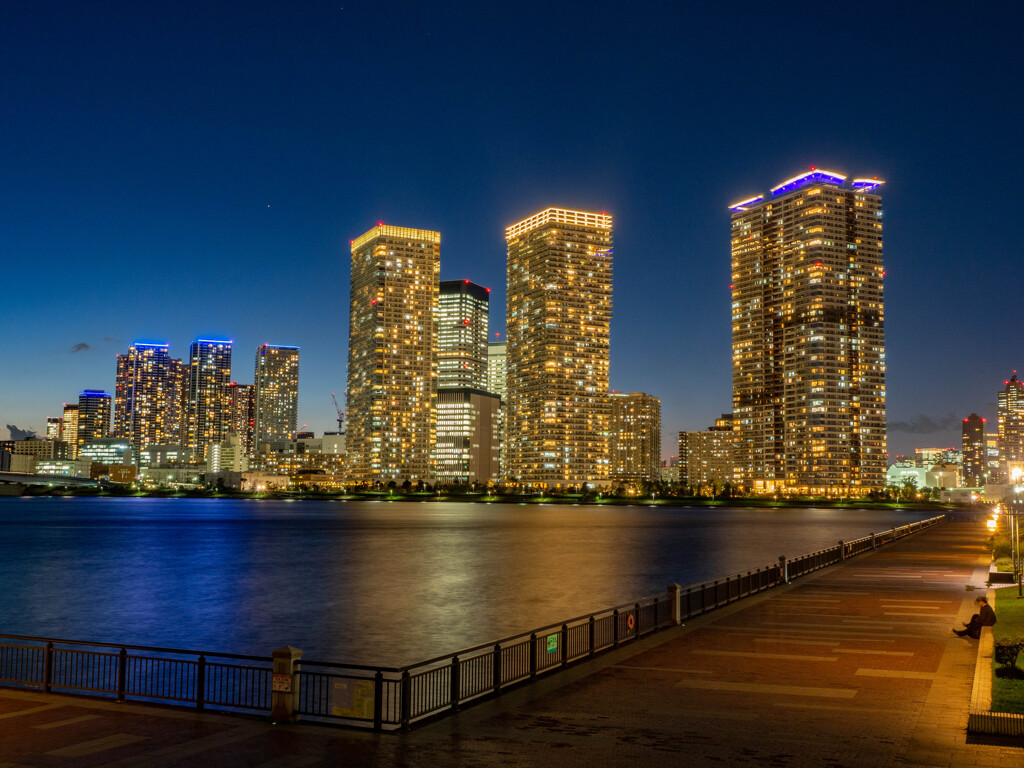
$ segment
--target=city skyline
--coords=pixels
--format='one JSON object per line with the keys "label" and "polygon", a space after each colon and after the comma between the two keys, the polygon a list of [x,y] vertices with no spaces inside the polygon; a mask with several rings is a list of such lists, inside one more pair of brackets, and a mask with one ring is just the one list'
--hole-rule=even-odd
{"label": "city skyline", "polygon": [[[107,14],[50,11],[45,2],[13,12],[2,60],[12,73],[2,129],[11,152],[0,222],[9,252],[7,310],[0,326],[10,361],[0,379],[0,439],[7,423],[38,432],[85,388],[114,392],[114,356],[137,338],[170,341],[175,358],[195,335],[230,338],[246,353],[268,339],[286,339],[304,348],[298,421],[318,431],[334,428],[331,393],[345,390],[347,241],[377,220],[440,231],[446,240],[441,279],[468,279],[492,289],[492,325],[504,337],[504,227],[550,205],[608,211],[616,221],[615,313],[611,327],[611,389],[648,392],[662,399],[663,456],[673,455],[672,434],[702,428],[730,407],[728,205],[811,166],[854,169],[885,178],[889,456],[927,445],[958,445],[961,421],[974,411],[995,424],[997,387],[1022,365],[1024,349],[1013,333],[1020,255],[1012,216],[1001,214],[1022,155],[1012,135],[1022,107],[1000,96],[1016,91],[1020,58],[1008,32],[965,10],[926,18],[906,8],[851,21],[838,11],[748,8],[749,31],[737,32],[725,11],[654,4],[643,12],[598,2],[584,25],[567,9],[549,9],[550,29],[533,36],[530,3],[501,19],[484,9],[424,11],[412,4],[311,6],[281,15],[259,1],[229,13],[186,4],[146,20],[115,2]],[[790,42],[829,34],[840,18],[851,45],[870,42],[870,55],[845,55],[827,72],[806,72],[801,87],[817,95],[806,113],[749,77],[766,55],[791,56]],[[401,93],[371,130],[352,119],[354,106],[377,92]],[[88,267],[92,291],[53,292],[51,278]],[[387,22],[389,63],[381,64],[363,30]],[[551,73],[583,83],[567,97],[542,87]],[[606,110],[598,120],[580,120],[576,110],[601,98]],[[421,124],[402,122],[400,108],[428,115]],[[973,192],[950,202],[949,187],[971,183]],[[266,312],[267,284],[283,311]],[[559,53],[543,58],[557,30]]]}

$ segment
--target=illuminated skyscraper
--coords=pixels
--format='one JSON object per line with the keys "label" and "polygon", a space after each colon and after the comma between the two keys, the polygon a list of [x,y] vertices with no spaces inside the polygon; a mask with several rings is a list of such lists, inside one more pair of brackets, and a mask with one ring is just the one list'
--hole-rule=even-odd
{"label": "illuminated skyscraper", "polygon": [[505,430],[507,407],[507,346],[505,342],[489,342],[488,349],[487,380],[486,391],[500,396],[497,433],[499,456],[499,479],[503,480],[507,476],[506,465],[506,434]]}
{"label": "illuminated skyscraper", "polygon": [[440,281],[438,323],[438,387],[467,387],[484,390],[487,384],[489,300],[490,290],[467,280]]}
{"label": "illuminated skyscraper", "polygon": [[612,393],[608,395],[611,408],[610,421],[610,479],[615,483],[621,482],[637,485],[658,480],[660,472],[661,414],[661,403],[659,398],[641,392],[631,393]]}
{"label": "illuminated skyscraper", "polygon": [[62,440],[63,417],[48,417],[46,424],[46,440]]}
{"label": "illuminated skyscraper", "polygon": [[754,491],[789,490],[824,493],[884,486],[886,466],[885,357],[883,295],[881,180],[847,178],[839,174],[813,169],[775,187],[769,192],[732,205],[732,308],[733,406],[736,434],[736,483]]}
{"label": "illuminated skyscraper", "polygon": [[436,427],[436,441],[434,461],[434,477],[438,483],[483,483],[499,480],[499,445],[497,437],[500,399],[497,395],[469,387],[445,387],[438,389]]}
{"label": "illuminated skyscraper", "polygon": [[111,395],[105,391],[91,390],[85,390],[80,393],[78,407],[78,421],[77,444],[79,448],[83,445],[92,441],[110,436],[111,416]]}
{"label": "illuminated skyscraper", "polygon": [[69,404],[65,403],[62,418],[62,430],[63,440],[68,444],[68,458],[71,459],[77,458],[78,444],[78,423],[79,421],[78,404]]}
{"label": "illuminated skyscraper", "polygon": [[208,446],[223,442],[228,433],[228,402],[227,387],[231,378],[231,340],[195,339],[190,346],[188,377],[188,395],[186,415],[186,447],[192,450],[197,461],[203,461]]}
{"label": "illuminated skyscraper", "polygon": [[241,385],[232,381],[228,386],[227,392],[229,412],[228,432],[238,436],[240,449],[245,457],[253,457],[255,449],[255,385]]}
{"label": "illuminated skyscraper", "polygon": [[980,417],[976,413],[972,413],[969,418],[963,420],[962,438],[963,475],[966,486],[975,487],[985,484],[987,478],[985,430],[985,419]]}
{"label": "illuminated skyscraper", "polygon": [[1005,389],[997,393],[997,411],[999,458],[1004,481],[1014,481],[1014,469],[1024,470],[1024,389],[1015,370],[1008,381],[1004,381]]}
{"label": "illuminated skyscraper", "polygon": [[696,495],[711,495],[724,488],[725,484],[734,482],[733,446],[735,442],[733,428],[732,414],[724,414],[715,420],[715,425],[704,431],[681,431],[678,436],[679,454],[679,482]]}
{"label": "illuminated skyscraper", "polygon": [[434,447],[437,368],[437,319],[440,261],[440,232],[379,224],[351,243],[350,331],[348,365],[347,454],[352,478],[363,482],[428,481],[431,477],[431,454]]}
{"label": "illuminated skyscraper", "polygon": [[550,207],[507,228],[507,367],[508,407],[506,415],[506,467],[508,474],[524,483],[547,487],[568,486],[607,480],[609,468],[608,442],[609,334],[612,311],[612,216]]}
{"label": "illuminated skyscraper", "polygon": [[137,450],[149,445],[160,444],[181,444],[181,388],[180,375],[181,361],[170,359],[168,344],[135,341],[126,354],[117,354],[114,406],[114,436],[126,440]]}
{"label": "illuminated skyscraper", "polygon": [[259,450],[260,445],[267,442],[293,439],[297,428],[299,369],[299,347],[264,344],[256,350],[254,382],[255,394],[255,450]]}

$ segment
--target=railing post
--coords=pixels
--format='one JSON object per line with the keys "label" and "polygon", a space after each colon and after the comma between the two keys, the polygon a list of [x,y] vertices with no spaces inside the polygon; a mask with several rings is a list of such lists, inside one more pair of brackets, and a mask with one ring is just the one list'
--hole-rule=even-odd
{"label": "railing post", "polygon": [[407,669],[402,671],[401,682],[401,714],[400,725],[402,729],[408,729],[411,718],[411,679]]}
{"label": "railing post", "polygon": [[121,648],[119,652],[117,688],[117,702],[125,702],[126,681],[127,671],[127,652],[125,648]]}
{"label": "railing post", "polygon": [[561,666],[564,668],[568,666],[568,647],[569,631],[567,623],[563,623],[561,630],[561,657],[562,655]]}
{"label": "railing post", "polygon": [[788,562],[785,556],[779,556],[779,561],[780,579],[785,584],[789,584],[788,566]]}
{"label": "railing post", "polygon": [[272,667],[271,710],[270,717],[273,722],[281,723],[294,722],[299,719],[298,711],[299,678],[295,671],[303,653],[300,649],[287,645],[272,652]]}
{"label": "railing post", "polygon": [[502,664],[501,655],[502,651],[500,643],[495,643],[493,651],[493,690],[496,694],[501,690],[502,670]]}
{"label": "railing post", "polygon": [[876,539],[876,535],[873,531],[871,534],[871,547],[873,551],[877,548]]}
{"label": "railing post", "polygon": [[536,677],[537,673],[537,637],[536,633],[531,633],[530,638],[530,661],[529,670],[531,679]]}
{"label": "railing post", "polygon": [[635,602],[634,609],[634,613],[635,625],[634,629],[636,638],[640,638],[640,604]]}
{"label": "railing post", "polygon": [[382,731],[383,707],[383,672],[379,670],[375,673],[374,680],[374,695],[373,718],[373,729],[376,731]]}
{"label": "railing post", "polygon": [[450,681],[450,707],[452,711],[458,711],[460,696],[460,663],[459,658],[456,654],[452,659]]}
{"label": "railing post", "polygon": [[596,637],[596,626],[595,617],[591,615],[588,622],[589,626],[589,656],[592,657],[595,655]]}
{"label": "railing post", "polygon": [[668,585],[667,589],[670,606],[671,621],[671,625],[676,626],[682,625],[680,598],[681,600],[681,586],[676,583]]}
{"label": "railing post", "polygon": [[840,560],[845,562],[846,556],[846,551],[845,546],[843,540],[838,540],[838,544],[840,552]]}
{"label": "railing post", "polygon": [[199,655],[196,670],[196,709],[203,710],[205,706],[205,688],[206,666],[206,659],[205,655]]}
{"label": "railing post", "polygon": [[47,642],[44,654],[43,689],[46,694],[51,692],[53,668],[53,642]]}
{"label": "railing post", "polygon": [[617,608],[613,610],[613,647],[617,648],[619,645],[619,612]]}

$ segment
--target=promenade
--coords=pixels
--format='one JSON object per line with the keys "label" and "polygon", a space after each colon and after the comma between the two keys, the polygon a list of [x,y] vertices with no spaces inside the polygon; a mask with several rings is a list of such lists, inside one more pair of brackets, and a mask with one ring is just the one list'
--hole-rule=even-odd
{"label": "promenade", "polygon": [[0,768],[27,766],[158,768],[177,766],[296,768],[308,766],[734,766],[1013,766],[1024,765],[1024,741],[968,737],[965,731],[978,643],[950,633],[974,611],[973,597],[984,592],[988,561],[985,528],[978,523],[946,523],[892,545],[735,604],[544,679],[404,734],[372,734],[308,724],[275,726],[262,719],[0,689]]}

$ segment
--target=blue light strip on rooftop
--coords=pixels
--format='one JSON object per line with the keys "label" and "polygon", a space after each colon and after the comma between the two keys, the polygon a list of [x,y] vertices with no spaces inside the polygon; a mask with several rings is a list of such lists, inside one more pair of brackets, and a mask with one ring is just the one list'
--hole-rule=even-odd
{"label": "blue light strip on rooftop", "polygon": [[95,396],[110,397],[110,394],[104,391],[86,390],[80,392],[80,397],[85,396]]}
{"label": "blue light strip on rooftop", "polygon": [[775,196],[786,194],[806,184],[821,183],[840,185],[846,180],[845,176],[833,172],[817,169],[813,169],[788,180],[777,186],[771,189],[771,194]]}
{"label": "blue light strip on rooftop", "polygon": [[234,340],[212,339],[196,339],[195,341],[196,343],[215,344],[232,344]]}
{"label": "blue light strip on rooftop", "polygon": [[854,179],[851,185],[853,189],[861,191],[868,191],[885,184],[885,181],[876,179]]}
{"label": "blue light strip on rooftop", "polygon": [[169,348],[169,344],[160,342],[149,342],[140,340],[132,341],[132,345],[136,347],[161,348]]}

